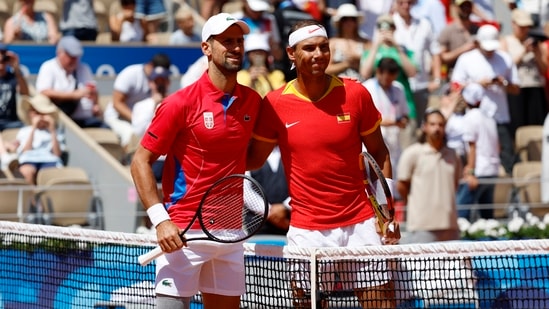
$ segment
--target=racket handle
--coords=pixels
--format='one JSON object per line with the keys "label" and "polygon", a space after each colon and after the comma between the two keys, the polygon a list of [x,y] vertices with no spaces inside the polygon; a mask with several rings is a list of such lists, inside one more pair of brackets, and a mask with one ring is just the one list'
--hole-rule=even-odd
{"label": "racket handle", "polygon": [[155,259],[164,254],[160,246],[157,247],[144,254],[139,256],[138,259],[140,265],[145,266],[147,265]]}

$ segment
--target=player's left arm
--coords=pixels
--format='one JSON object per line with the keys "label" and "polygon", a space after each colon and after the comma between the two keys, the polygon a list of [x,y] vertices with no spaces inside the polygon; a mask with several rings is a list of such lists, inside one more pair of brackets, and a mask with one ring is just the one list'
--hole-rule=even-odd
{"label": "player's left arm", "polygon": [[373,156],[377,163],[381,168],[385,177],[392,179],[392,169],[389,152],[387,147],[384,141],[381,130],[379,125],[374,131],[367,135],[362,137],[362,141],[366,148],[368,153],[369,153]]}

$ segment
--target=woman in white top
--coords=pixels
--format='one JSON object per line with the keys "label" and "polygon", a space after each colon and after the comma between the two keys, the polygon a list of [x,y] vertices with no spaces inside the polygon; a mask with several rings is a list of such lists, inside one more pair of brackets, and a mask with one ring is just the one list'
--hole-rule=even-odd
{"label": "woman in white top", "polygon": [[19,156],[19,171],[27,182],[31,184],[36,184],[36,175],[40,169],[50,167],[62,167],[62,162],[61,158],[64,145],[64,138],[57,126],[58,116],[58,109],[54,103],[45,95],[39,94],[34,97],[22,100],[22,104],[20,112],[20,117],[27,125],[19,130],[16,139],[18,145],[17,152]]}
{"label": "woman in white top", "polygon": [[332,57],[325,73],[336,75],[356,78],[357,80],[364,81],[359,72],[360,66],[360,60],[364,50],[369,49],[370,41],[360,36],[359,31],[359,26],[362,19],[362,15],[353,4],[342,4],[338,9],[336,14],[333,18],[334,23],[337,30],[337,35],[329,39],[330,49],[332,52]]}

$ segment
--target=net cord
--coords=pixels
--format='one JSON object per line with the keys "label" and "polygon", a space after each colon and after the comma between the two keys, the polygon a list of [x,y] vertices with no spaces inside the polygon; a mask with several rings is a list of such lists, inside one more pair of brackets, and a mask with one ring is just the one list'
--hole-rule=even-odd
{"label": "net cord", "polygon": [[[389,256],[397,258],[430,257],[445,257],[458,255],[465,256],[511,255],[524,254],[546,254],[549,250],[549,239],[538,239],[534,240],[492,241],[450,242],[442,243],[384,246],[345,247],[337,248],[312,248],[264,245],[251,243],[244,243],[245,255],[292,258],[309,260],[313,257],[322,260],[345,259],[353,259],[366,256],[373,258],[385,259]],[[24,223],[5,221],[0,221],[0,233],[17,233],[23,235],[43,237],[45,235],[55,238],[90,241],[100,243],[112,243],[126,245],[140,245],[153,247],[157,245],[156,234],[140,234],[110,231],[105,231]]]}

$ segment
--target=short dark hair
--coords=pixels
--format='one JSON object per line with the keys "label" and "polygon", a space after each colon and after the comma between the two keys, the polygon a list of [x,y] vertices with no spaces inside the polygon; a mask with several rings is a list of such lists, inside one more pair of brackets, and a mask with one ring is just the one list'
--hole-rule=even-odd
{"label": "short dark hair", "polygon": [[[428,107],[425,111],[422,121],[422,126],[426,123],[427,123],[429,117],[434,114],[438,115],[444,119],[444,123],[446,124],[446,118],[440,109],[436,108]],[[422,130],[420,135],[418,141],[423,144],[427,141],[426,133]],[[445,145],[447,141],[447,137],[445,133],[443,140]]]}
{"label": "short dark hair", "polygon": [[171,65],[171,61],[169,57],[165,54],[161,53],[157,54],[155,54],[151,60],[153,67],[155,67],[159,66],[164,68],[169,69]]}
{"label": "short dark hair", "polygon": [[120,2],[121,6],[134,5],[136,5],[136,0],[120,0]]}
{"label": "short dark hair", "polygon": [[380,72],[388,72],[392,74],[398,73],[400,69],[400,67],[397,61],[392,58],[387,57],[383,57],[379,62],[377,68]]}

